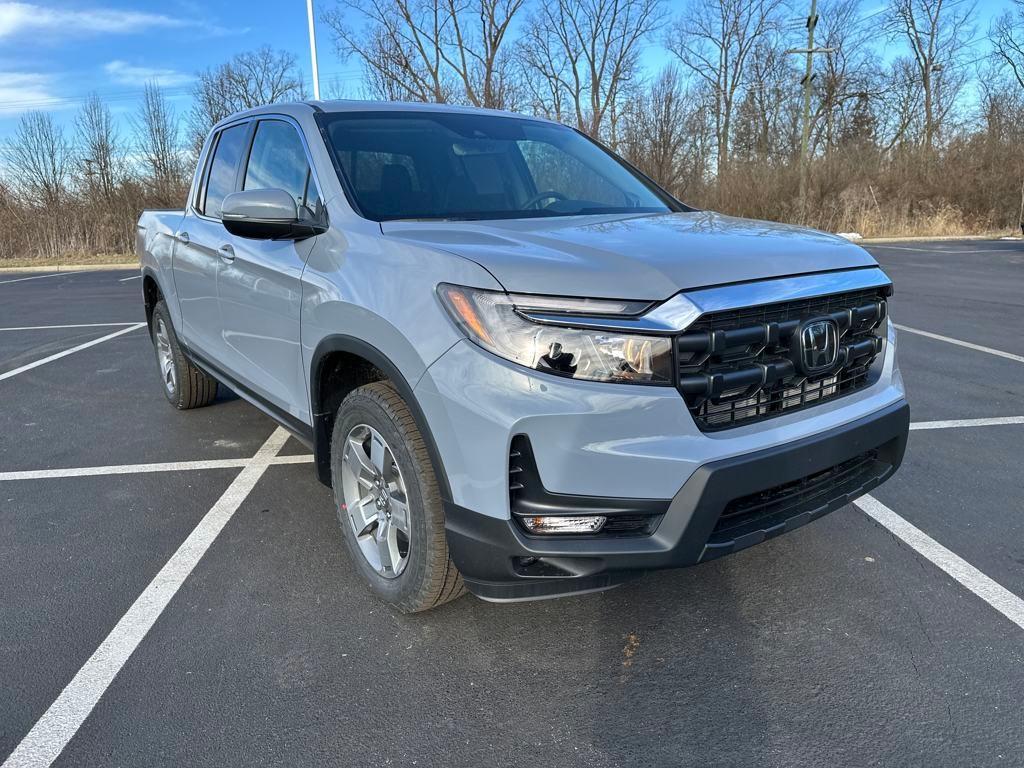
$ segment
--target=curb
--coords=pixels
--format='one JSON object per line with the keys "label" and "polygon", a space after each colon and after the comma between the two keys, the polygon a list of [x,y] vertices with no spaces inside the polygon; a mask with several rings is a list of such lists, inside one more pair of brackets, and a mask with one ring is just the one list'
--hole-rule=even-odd
{"label": "curb", "polygon": [[[865,243],[904,242],[930,242],[953,241],[1000,241],[1004,240],[1009,236],[996,234],[994,235],[937,236],[880,237],[864,238],[852,242]],[[1022,238],[1017,237],[1012,239],[1019,240]]]}
{"label": "curb", "polygon": [[56,273],[107,270],[138,270],[141,266],[137,263],[118,263],[67,265],[42,265],[20,266],[0,266],[0,273],[9,272],[52,272]]}

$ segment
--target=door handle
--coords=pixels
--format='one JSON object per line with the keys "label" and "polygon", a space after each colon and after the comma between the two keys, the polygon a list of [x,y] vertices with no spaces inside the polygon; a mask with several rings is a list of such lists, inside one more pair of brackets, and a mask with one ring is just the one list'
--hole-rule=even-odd
{"label": "door handle", "polygon": [[182,231],[175,233],[174,238],[180,243],[187,246],[190,242],[190,238],[187,231]]}
{"label": "door handle", "polygon": [[233,246],[229,244],[223,244],[218,250],[218,254],[221,259],[228,262],[232,261],[235,257]]}

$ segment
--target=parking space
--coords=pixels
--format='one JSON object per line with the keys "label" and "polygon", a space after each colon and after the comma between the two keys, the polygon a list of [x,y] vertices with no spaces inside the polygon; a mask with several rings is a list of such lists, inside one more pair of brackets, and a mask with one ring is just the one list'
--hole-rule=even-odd
{"label": "parking space", "polygon": [[130,475],[116,478],[99,476],[4,483],[0,489],[0,528],[3,532],[0,560],[4,577],[0,582],[0,604],[2,608],[0,670],[4,693],[0,700],[0,749],[5,755],[48,707],[193,528],[234,474],[229,470],[212,470],[198,484],[193,474]]}
{"label": "parking space", "polygon": [[[989,354],[963,349],[945,342],[901,331],[898,342],[899,363],[911,395],[912,418],[914,422],[1024,415],[1024,364]],[[894,314],[897,322],[901,321],[904,308],[899,297],[894,297]]]}
{"label": "parking space", "polygon": [[[0,381],[0,680],[0,757],[15,765],[578,765],[1016,765],[1024,751],[1019,701],[1024,685],[1024,628],[853,505],[763,545],[696,568],[653,574],[609,592],[540,603],[493,605],[468,597],[423,615],[396,615],[363,589],[342,545],[330,492],[316,481],[304,447],[280,436],[268,418],[227,392],[213,407],[177,414],[162,399],[147,334],[140,328]],[[1024,526],[1019,519],[1024,423],[914,430],[902,471],[873,495],[890,509],[1019,599],[1024,593]],[[891,244],[871,249],[898,283],[891,314],[902,325],[1017,354],[1024,325],[1024,243]],[[915,423],[1024,416],[1024,363],[904,331],[899,348]],[[0,284],[0,328],[141,320],[140,284],[127,272],[95,273]],[[0,373],[119,329],[0,330]]]}
{"label": "parking space", "polygon": [[1024,595],[1024,519],[1021,513],[1021,493],[1024,488],[1020,458],[1024,453],[1024,425],[1002,425],[974,428],[921,431],[912,433],[906,461],[900,471],[901,481],[881,486],[873,495],[991,577],[1018,595]]}
{"label": "parking space", "polygon": [[[0,442],[0,459],[4,471],[153,462],[170,462],[251,457],[274,428],[262,414],[222,387],[216,407],[180,413],[170,409],[160,395],[160,384],[152,349],[144,327],[81,351],[61,361],[27,371],[2,383],[4,408],[0,414],[0,431],[19,438]],[[140,303],[138,282],[131,288],[121,288]],[[77,330],[67,329],[65,339],[77,339]],[[27,350],[19,355],[22,360],[32,354]],[[6,341],[6,335],[0,335],[0,345]],[[48,354],[46,349],[37,352],[41,356]],[[10,336],[40,333],[35,331]]]}
{"label": "parking space", "polygon": [[47,327],[26,329],[16,328],[0,331],[0,342],[3,346],[4,359],[0,363],[0,375],[8,373],[35,361],[69,349],[104,336],[113,331],[113,327],[104,325],[79,328],[57,328]]}

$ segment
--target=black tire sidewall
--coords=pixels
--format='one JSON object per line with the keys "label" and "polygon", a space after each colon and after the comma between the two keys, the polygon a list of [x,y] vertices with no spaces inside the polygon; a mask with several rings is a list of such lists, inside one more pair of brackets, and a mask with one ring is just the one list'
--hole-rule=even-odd
{"label": "black tire sidewall", "polygon": [[[405,484],[409,509],[411,537],[408,562],[403,572],[396,578],[388,579],[377,573],[366,560],[359,547],[347,511],[342,510],[341,505],[345,502],[341,478],[341,466],[342,450],[331,450],[331,468],[336,510],[345,540],[353,561],[373,590],[380,598],[401,608],[413,602],[423,590],[428,577],[428,567],[437,554],[431,551],[434,540],[428,529],[433,510],[428,508],[425,472],[434,472],[431,466],[421,466],[410,446],[404,431],[392,412],[374,397],[357,389],[345,399],[336,418],[332,438],[332,446],[341,446],[351,430],[357,425],[365,424],[377,430],[388,444],[397,462]],[[430,503],[438,504],[437,498]]]}

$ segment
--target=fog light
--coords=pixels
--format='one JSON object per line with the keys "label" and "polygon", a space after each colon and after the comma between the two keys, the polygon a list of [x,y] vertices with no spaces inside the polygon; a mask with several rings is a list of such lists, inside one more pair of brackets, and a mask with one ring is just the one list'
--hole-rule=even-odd
{"label": "fog light", "polygon": [[606,516],[580,516],[576,517],[556,516],[531,516],[522,518],[523,525],[531,532],[541,534],[595,533],[601,529],[607,520]]}

